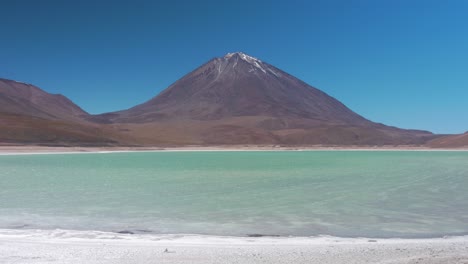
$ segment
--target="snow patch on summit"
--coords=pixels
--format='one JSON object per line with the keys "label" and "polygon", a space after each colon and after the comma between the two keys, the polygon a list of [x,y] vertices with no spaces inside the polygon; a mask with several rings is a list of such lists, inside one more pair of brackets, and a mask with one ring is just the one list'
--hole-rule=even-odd
{"label": "snow patch on summit", "polygon": [[15,82],[21,84],[27,85],[31,85],[31,84],[19,81],[13,80]]}
{"label": "snow patch on summit", "polygon": [[[255,67],[259,69],[264,73],[266,74],[267,73],[265,68],[264,67],[262,61],[254,57],[253,57],[241,52],[236,52],[232,53],[229,53],[224,56],[225,59],[229,59],[233,56],[237,54],[241,59],[247,62]],[[237,60],[236,62],[233,66],[234,68],[237,64]]]}

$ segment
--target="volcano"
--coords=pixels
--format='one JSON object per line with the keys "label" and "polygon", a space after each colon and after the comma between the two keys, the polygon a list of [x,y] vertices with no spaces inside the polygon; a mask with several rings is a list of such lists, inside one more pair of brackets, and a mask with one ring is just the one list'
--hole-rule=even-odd
{"label": "volcano", "polygon": [[173,84],[159,95],[145,103],[124,111],[118,112],[111,119],[115,122],[148,122],[171,119],[210,120],[217,120],[230,117],[251,116],[266,116],[281,119],[301,119],[318,120],[349,124],[366,123],[365,119],[353,112],[338,101],[323,92],[272,66],[246,54],[240,53],[230,53],[222,58],[216,58],[203,65]]}
{"label": "volcano", "polygon": [[275,144],[298,145],[391,145],[422,144],[433,137],[432,133],[424,131],[399,129],[372,122],[354,112],[337,100],[324,92],[261,60],[241,52],[235,52],[209,61],[177,81],[155,97],[144,103],[126,110],[89,117],[88,119],[101,124],[113,124],[134,137],[143,144],[158,144],[162,143],[179,144]]}

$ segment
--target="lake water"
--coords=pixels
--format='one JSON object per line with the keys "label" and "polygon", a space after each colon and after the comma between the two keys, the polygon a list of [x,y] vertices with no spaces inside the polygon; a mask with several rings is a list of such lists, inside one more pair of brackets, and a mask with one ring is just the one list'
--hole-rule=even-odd
{"label": "lake water", "polygon": [[234,151],[230,152],[154,152],[32,155],[0,155],[0,229],[65,229],[72,230],[129,231],[135,233],[168,234],[194,234],[242,236],[254,234],[292,236],[328,235],[346,237],[433,237],[468,233],[468,152],[432,151]]}

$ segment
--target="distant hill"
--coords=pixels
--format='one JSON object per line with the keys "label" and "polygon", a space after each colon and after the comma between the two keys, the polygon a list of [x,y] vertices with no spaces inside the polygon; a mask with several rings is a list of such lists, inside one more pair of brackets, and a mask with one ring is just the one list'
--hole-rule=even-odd
{"label": "distant hill", "polygon": [[433,140],[429,141],[427,145],[431,147],[438,148],[459,148],[463,147],[467,148],[468,146],[468,132],[464,133],[466,134],[457,135],[443,136]]}
{"label": "distant hill", "polygon": [[155,144],[167,142],[174,144],[246,144],[327,145],[394,145],[423,144],[434,136],[431,132],[399,129],[372,122],[359,115],[334,98],[279,69],[256,58],[240,52],[228,54],[220,58],[214,58],[177,81],[151,100],[126,110],[89,117],[95,122],[103,124],[114,124],[125,129],[142,142],[148,144]]}
{"label": "distant hill", "polygon": [[33,85],[0,78],[0,143],[17,143],[55,145],[99,145],[115,143],[111,136],[104,132],[100,127],[83,119],[90,115],[67,98],[61,95],[56,95],[50,94]]}
{"label": "distant hill", "polygon": [[83,117],[89,115],[86,112],[63,95],[55,94],[50,94],[33,85],[5,79],[0,79],[0,112],[24,115],[48,119],[64,120],[82,120]]}

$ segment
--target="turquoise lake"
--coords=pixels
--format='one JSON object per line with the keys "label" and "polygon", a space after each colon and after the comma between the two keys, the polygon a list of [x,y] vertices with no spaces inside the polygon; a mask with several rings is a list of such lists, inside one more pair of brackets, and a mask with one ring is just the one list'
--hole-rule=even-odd
{"label": "turquoise lake", "polygon": [[468,152],[444,151],[227,151],[177,152],[164,151],[158,152],[108,153],[29,155],[0,155],[0,229],[55,229],[88,230],[158,234],[198,234],[243,236],[257,234],[265,235],[302,236],[328,235],[344,237],[432,237],[468,234]]}

